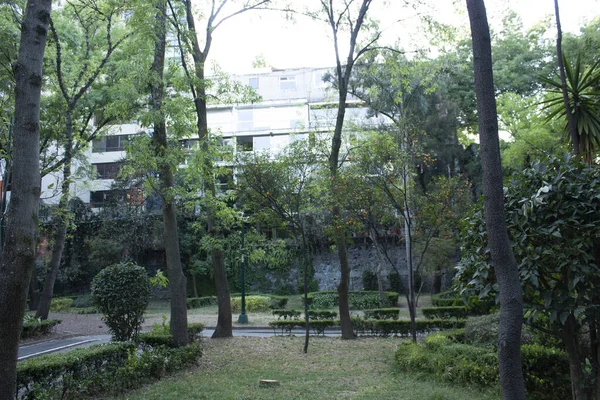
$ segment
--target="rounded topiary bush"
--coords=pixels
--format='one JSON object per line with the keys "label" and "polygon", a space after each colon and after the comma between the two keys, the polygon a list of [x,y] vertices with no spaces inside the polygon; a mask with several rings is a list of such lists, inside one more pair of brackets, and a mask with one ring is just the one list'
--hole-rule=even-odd
{"label": "rounded topiary bush", "polygon": [[94,305],[104,314],[103,319],[111,331],[114,340],[123,341],[131,339],[137,335],[143,322],[143,314],[149,302],[151,291],[150,280],[144,268],[131,262],[123,262],[108,267],[99,272],[92,281],[92,297]]}

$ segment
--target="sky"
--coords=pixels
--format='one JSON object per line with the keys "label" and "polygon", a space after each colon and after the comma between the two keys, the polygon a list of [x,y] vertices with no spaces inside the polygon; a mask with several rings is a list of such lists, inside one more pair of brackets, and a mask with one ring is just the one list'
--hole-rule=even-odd
{"label": "sky", "polygon": [[[229,73],[249,72],[253,59],[262,54],[268,66],[278,68],[325,67],[334,65],[333,46],[330,33],[326,24],[303,16],[297,16],[292,22],[276,11],[261,11],[248,12],[234,17],[223,23],[214,33],[214,37],[208,60],[209,64],[216,62],[220,68]],[[405,50],[415,50],[423,47],[425,42],[423,32],[418,30],[420,24],[417,12],[428,13],[437,21],[453,25],[466,34],[468,30],[468,18],[464,1],[452,0],[424,0],[429,3],[419,11],[403,8],[400,0],[374,0],[370,12],[371,17],[376,19],[384,32],[382,39],[385,44],[394,44],[400,39]],[[491,27],[498,26],[507,7],[516,11],[521,17],[526,28],[532,26],[548,16],[554,18],[553,0],[485,0]],[[600,15],[600,0],[559,0],[563,31],[576,33],[585,21]],[[316,0],[294,0],[294,6],[314,4]],[[206,0],[196,0],[196,8],[201,9]]]}

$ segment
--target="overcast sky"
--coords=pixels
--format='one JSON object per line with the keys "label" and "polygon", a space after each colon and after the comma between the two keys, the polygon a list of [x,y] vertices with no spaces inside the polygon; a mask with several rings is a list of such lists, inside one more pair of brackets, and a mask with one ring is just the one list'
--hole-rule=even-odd
{"label": "overcast sky", "polygon": [[[299,16],[294,22],[288,21],[279,13],[270,11],[256,11],[239,15],[227,21],[215,31],[208,63],[217,62],[222,69],[231,73],[248,71],[251,67],[252,62],[259,54],[263,55],[268,65],[278,68],[329,66],[334,65],[333,46],[326,24]],[[422,47],[423,34],[416,31],[416,27],[419,23],[414,10],[401,9],[399,0],[384,1],[374,0],[369,14],[380,22],[380,27],[386,29],[383,39],[387,44],[395,43],[400,36],[405,49]],[[498,24],[506,7],[511,7],[521,16],[526,27],[533,25],[549,15],[553,17],[553,0],[487,0],[488,17],[492,26]],[[560,0],[562,25],[565,31],[578,32],[581,25],[591,18],[600,15],[600,0]],[[448,0],[430,0],[426,9],[436,20],[467,29],[468,19],[464,1]],[[313,4],[316,0],[296,0],[293,4]],[[198,8],[206,0],[196,0]]]}

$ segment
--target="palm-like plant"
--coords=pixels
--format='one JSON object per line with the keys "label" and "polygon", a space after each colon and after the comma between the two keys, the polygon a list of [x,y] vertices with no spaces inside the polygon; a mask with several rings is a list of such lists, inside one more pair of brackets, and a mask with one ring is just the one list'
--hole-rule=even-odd
{"label": "palm-like plant", "polygon": [[[574,149],[576,154],[581,154],[587,163],[591,164],[595,155],[600,148],[600,61],[589,67],[582,66],[579,54],[574,66],[563,56],[564,61],[570,112],[572,113],[578,138],[579,147]],[[541,103],[549,110],[548,120],[557,117],[567,120],[567,112],[563,100],[560,80],[554,80],[542,77],[543,82],[550,86],[551,97]],[[567,123],[565,121],[565,132],[570,140]]]}

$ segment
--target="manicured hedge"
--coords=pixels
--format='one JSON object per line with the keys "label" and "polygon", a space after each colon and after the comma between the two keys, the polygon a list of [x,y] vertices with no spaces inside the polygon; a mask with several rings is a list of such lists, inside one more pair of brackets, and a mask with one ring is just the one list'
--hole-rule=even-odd
{"label": "manicured hedge", "polygon": [[395,320],[399,319],[399,308],[380,308],[377,309],[364,310],[364,319],[388,319]]}
{"label": "manicured hedge", "polygon": [[480,299],[476,296],[472,296],[465,300],[454,292],[450,291],[447,291],[431,296],[433,307],[440,307],[467,306],[467,315],[484,315],[490,313],[495,305],[493,300],[487,299]]}
{"label": "manicured hedge", "polygon": [[272,311],[272,314],[278,317],[279,321],[282,317],[284,320],[291,319],[289,320],[295,319],[299,319],[299,318],[302,314],[302,312],[291,309],[292,310],[277,309]]}
{"label": "manicured hedge", "polygon": [[199,342],[175,349],[162,346],[152,348],[144,347],[137,349],[133,341],[93,346],[83,349],[78,349],[65,353],[43,356],[19,363],[17,369],[17,399],[66,398],[79,398],[97,395],[116,394],[128,389],[132,389],[156,380],[168,373],[184,368],[195,363],[202,354],[202,348]]}
{"label": "manicured hedge", "polygon": [[[492,348],[482,347],[452,342],[447,336],[436,334],[428,337],[423,344],[403,343],[396,352],[395,359],[402,370],[409,372],[422,372],[430,374],[439,380],[470,385],[474,384],[487,388],[497,386],[499,381],[498,360],[496,351]],[[538,345],[522,345],[522,353],[523,367],[528,400],[561,400],[570,399],[571,388],[569,374],[569,366],[566,354],[559,350]]]}
{"label": "manicured hedge", "polygon": [[69,310],[72,306],[74,299],[70,297],[59,297],[57,298],[52,298],[50,306],[50,311],[54,312],[58,312],[65,311]]}
{"label": "manicured hedge", "polygon": [[192,309],[210,306],[218,304],[217,303],[217,297],[213,296],[204,296],[206,297],[188,298],[186,299],[188,309]]}
{"label": "manicured hedge", "polygon": [[432,305],[436,307],[441,307],[460,306],[465,304],[460,297],[456,293],[449,291],[445,291],[447,292],[442,292],[431,296]]}
{"label": "manicured hedge", "polygon": [[450,318],[462,319],[466,318],[467,314],[467,307],[463,306],[448,306],[446,307],[427,307],[421,308],[422,313],[426,318],[433,319],[452,319]]}
{"label": "manicured hedge", "polygon": [[[410,320],[365,320],[358,318],[352,318],[352,324],[356,334],[384,336],[385,337],[392,335],[397,336],[404,336],[409,334],[411,324]],[[416,331],[422,333],[446,329],[464,328],[465,320],[439,320],[416,320]]]}
{"label": "manicured hedge", "polygon": [[[273,329],[276,334],[279,329],[282,335],[286,333],[290,334],[293,329],[301,329],[305,328],[305,320],[280,320],[268,322]],[[314,334],[320,335],[324,334],[325,329],[336,326],[339,326],[339,320],[310,320],[309,323],[309,328],[312,329]]]}
{"label": "manicured hedge", "polygon": [[282,296],[269,294],[268,296],[271,298],[271,308],[274,309],[282,309],[286,307],[290,298],[287,296]]}
{"label": "manicured hedge", "polygon": [[61,320],[41,320],[35,319],[24,323],[21,333],[21,339],[26,339],[38,336],[48,335],[54,329],[57,324],[61,323]]}
{"label": "manicured hedge", "polygon": [[[173,347],[172,335],[170,333],[170,329],[168,325],[159,326],[158,330],[156,328],[149,332],[143,332],[138,335],[136,339],[136,343],[153,347],[160,346]],[[197,341],[199,335],[205,328],[204,324],[197,322],[199,323],[188,323],[188,334],[190,343]]]}
{"label": "manicured hedge", "polygon": [[[265,312],[271,310],[271,299],[269,296],[255,295],[245,297],[246,307],[246,312]],[[231,297],[231,308],[232,312],[236,313],[241,311],[241,297]]]}
{"label": "manicured hedge", "polygon": [[337,318],[337,312],[333,311],[323,310],[309,310],[308,313],[309,317],[309,321],[312,320],[332,320],[336,318]]}
{"label": "manicured hedge", "polygon": [[[350,309],[360,309],[360,310],[377,308],[381,306],[378,291],[349,291],[349,305]],[[339,304],[339,296],[337,291],[333,290],[331,291],[324,291],[308,293],[308,299],[310,307],[316,309],[328,309],[337,307]],[[398,293],[394,292],[385,292],[385,302],[384,307],[395,306],[398,301]],[[302,296],[302,300],[304,301],[304,296]]]}

